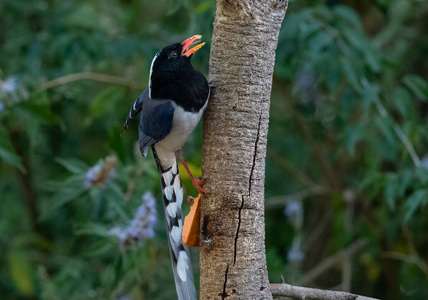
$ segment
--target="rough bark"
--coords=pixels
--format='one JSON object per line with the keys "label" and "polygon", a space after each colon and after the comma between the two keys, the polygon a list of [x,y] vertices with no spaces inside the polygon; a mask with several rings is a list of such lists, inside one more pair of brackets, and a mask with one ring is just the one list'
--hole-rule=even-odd
{"label": "rough bark", "polygon": [[201,270],[200,299],[272,299],[267,273],[264,241],[265,237],[264,212],[264,175],[271,87],[275,56],[280,27],[289,1],[279,0],[252,1],[248,0],[218,0],[216,10],[211,49],[209,78],[214,87],[211,98],[204,116],[202,166],[203,176],[208,179],[205,187],[209,194],[201,200],[201,243],[200,264]]}

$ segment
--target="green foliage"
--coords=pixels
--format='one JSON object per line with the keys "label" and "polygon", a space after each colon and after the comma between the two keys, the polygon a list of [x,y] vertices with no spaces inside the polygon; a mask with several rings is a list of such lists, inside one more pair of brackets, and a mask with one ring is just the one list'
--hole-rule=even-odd
{"label": "green foliage", "polygon": [[[147,191],[151,191],[160,199],[159,176],[153,161],[149,159],[143,160],[134,146],[138,135],[136,124],[121,138],[120,130],[129,108],[147,83],[150,64],[154,54],[164,45],[200,33],[209,43],[214,6],[210,1],[60,1],[41,1],[25,3],[4,0],[0,5],[0,166],[0,292],[2,299],[114,299],[124,296],[134,299],[171,299],[175,293],[172,277],[168,250],[163,222],[157,222],[155,239],[123,243],[111,230],[126,228],[141,203],[141,196]],[[207,71],[209,47],[203,47],[194,61],[198,68]],[[113,165],[108,155],[119,158]],[[103,178],[99,170],[109,170]],[[162,205],[158,200],[158,212]]]}
{"label": "green foliage", "polygon": [[406,75],[403,79],[404,84],[414,93],[417,98],[424,101],[428,101],[428,86],[427,82],[418,76],[416,75]]}
{"label": "green foliage", "polygon": [[[330,254],[353,244],[358,238],[365,237],[371,242],[359,256],[370,262],[370,269],[365,269],[364,264],[354,263],[353,290],[380,298],[397,299],[425,299],[420,282],[413,284],[402,276],[417,265],[422,272],[411,275],[428,284],[427,264],[423,255],[427,250],[428,241],[426,237],[414,238],[422,228],[415,224],[426,223],[428,158],[426,134],[428,130],[426,113],[427,73],[428,65],[423,58],[427,51],[422,28],[427,24],[417,10],[427,8],[426,4],[410,1],[414,7],[404,6],[402,1],[364,1],[366,9],[341,5],[308,7],[303,4],[291,4],[280,34],[275,70],[267,165],[274,169],[283,168],[281,177],[287,184],[277,185],[271,171],[267,173],[267,195],[290,194],[286,199],[297,197],[304,202],[306,224],[299,232],[307,237],[301,242],[307,256],[300,269],[308,271]],[[340,276],[334,276],[334,269],[327,278],[319,277],[314,283],[327,287],[340,285]],[[273,213],[267,211],[267,233],[278,226],[277,221],[269,220]],[[284,245],[267,239],[267,248],[281,249]],[[411,26],[412,38],[405,34],[404,25]],[[380,282],[387,282],[386,291],[378,291]],[[409,55],[416,45],[420,45],[417,56]],[[280,153],[282,148],[283,157],[281,163],[273,152]],[[321,186],[326,190],[320,195],[314,191]],[[294,151],[299,151],[301,157],[297,160]],[[375,28],[375,32],[367,33],[367,28]],[[390,286],[388,282],[404,283]],[[386,270],[389,264],[395,272]],[[277,127],[283,129],[279,135]],[[296,139],[295,131],[301,136]],[[276,102],[285,103],[281,107]],[[304,190],[304,198],[299,198]],[[376,18],[369,17],[376,13]]]}
{"label": "green foliage", "polygon": [[[151,60],[160,47],[198,33],[208,44],[192,59],[195,67],[207,73],[215,1],[193,0],[145,1],[112,0],[18,1],[7,0],[0,3],[0,173],[0,295],[5,299],[171,299],[175,294],[163,222],[157,222],[154,239],[122,243],[111,230],[127,226],[141,203],[141,195],[147,191],[154,193],[161,211],[159,180],[153,160],[142,158],[136,148],[137,128],[136,123],[121,138],[120,129],[130,106],[147,83]],[[352,258],[352,291],[381,298],[426,299],[428,282],[427,253],[428,156],[427,121],[428,102],[426,20],[427,3],[415,0],[403,1],[365,0],[361,2],[305,0],[291,2],[279,37],[272,95],[266,181],[266,237],[268,268],[272,282],[279,282],[281,273],[289,283],[304,282],[306,274],[328,256],[348,247],[362,237],[368,244]],[[342,263],[309,282],[325,289],[341,284]],[[199,162],[201,141],[199,127],[184,151],[191,162]],[[188,179],[184,178],[184,187],[191,187]]]}

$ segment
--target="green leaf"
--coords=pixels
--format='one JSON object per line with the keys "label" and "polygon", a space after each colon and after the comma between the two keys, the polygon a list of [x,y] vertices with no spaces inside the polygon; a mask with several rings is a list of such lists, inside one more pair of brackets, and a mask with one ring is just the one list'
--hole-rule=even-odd
{"label": "green leaf", "polygon": [[398,176],[395,174],[388,174],[386,175],[385,186],[385,199],[390,209],[391,210],[395,210],[395,203],[398,192]]}
{"label": "green leaf", "polygon": [[404,77],[403,81],[406,86],[416,95],[416,97],[426,102],[428,101],[428,83],[420,77],[416,75],[408,75]]}
{"label": "green leaf", "polygon": [[392,145],[395,143],[395,136],[393,132],[393,125],[390,119],[385,118],[380,116],[377,116],[375,119],[375,123],[380,130],[386,138],[389,144]]}
{"label": "green leaf", "polygon": [[28,116],[29,117],[46,124],[51,125],[56,125],[60,124],[60,118],[54,113],[51,110],[48,106],[35,104],[30,101],[23,101],[18,105],[17,109],[23,114]]}
{"label": "green leaf", "polygon": [[8,261],[10,276],[12,279],[20,294],[26,296],[30,296],[34,295],[35,290],[33,281],[32,276],[32,272],[31,263],[28,256],[28,253],[26,253],[22,250],[16,249],[12,249],[8,254]]}
{"label": "green leaf", "polygon": [[322,31],[317,34],[316,34],[314,38],[310,40],[309,45],[309,47],[312,57],[318,57],[320,56],[320,52],[327,46],[331,44],[332,40],[331,36],[327,33],[323,31]]}
{"label": "green leaf", "polygon": [[114,246],[114,244],[105,240],[101,240],[96,242],[87,249],[84,254],[85,254],[86,257],[91,257],[100,256],[110,251]]}
{"label": "green leaf", "polygon": [[352,47],[361,52],[363,52],[364,48],[365,47],[367,43],[363,36],[361,32],[356,31],[352,28],[343,28],[341,31],[348,42]]}
{"label": "green leaf", "polygon": [[65,21],[70,25],[73,26],[81,27],[90,29],[99,27],[99,23],[100,19],[97,9],[95,6],[95,2],[91,3],[82,3],[75,8],[76,9],[71,10]]}
{"label": "green leaf", "polygon": [[4,160],[7,163],[18,168],[21,172],[26,173],[26,171],[24,167],[21,162],[23,162],[22,161],[21,157],[16,154],[13,147],[12,143],[10,140],[8,135],[4,129],[0,127],[0,159]]}
{"label": "green leaf", "polygon": [[359,190],[364,191],[366,191],[369,199],[374,199],[378,197],[383,191],[384,187],[383,180],[383,175],[379,173],[375,172],[372,172],[365,176],[363,180],[360,184],[359,186]]}
{"label": "green leaf", "polygon": [[57,163],[61,165],[70,172],[74,174],[81,174],[86,172],[88,168],[88,166],[83,162],[77,159],[72,159],[74,158],[68,159],[64,159],[56,157],[55,160]]}
{"label": "green leaf", "polygon": [[411,171],[406,170],[400,173],[400,179],[398,183],[398,194],[400,197],[404,196],[406,191],[413,179],[413,175]]}
{"label": "green leaf", "polygon": [[363,137],[365,132],[365,128],[361,125],[358,125],[354,126],[349,126],[346,130],[346,144],[348,152],[353,156],[354,154],[355,156],[355,149],[356,145]]}
{"label": "green leaf", "polygon": [[378,85],[376,84],[371,83],[367,83],[364,85],[364,89],[362,91],[362,95],[364,102],[364,104],[366,108],[370,106],[369,105],[377,99],[379,99],[378,95],[380,90]]}
{"label": "green leaf", "polygon": [[349,59],[345,57],[341,57],[340,62],[341,65],[343,70],[349,82],[354,89],[358,91],[361,91],[361,86],[356,69],[352,64]]}
{"label": "green leaf", "polygon": [[187,7],[189,4],[189,0],[173,0],[171,6],[168,11],[167,14],[168,15],[172,15],[178,11],[181,7]]}
{"label": "green leaf", "polygon": [[215,3],[216,2],[210,1],[206,1],[201,3],[195,8],[195,12],[199,13],[203,13],[207,11],[213,7],[214,7]]}
{"label": "green leaf", "polygon": [[393,94],[392,101],[394,105],[402,115],[405,118],[408,114],[408,106],[411,102],[411,96],[409,92],[405,88],[399,87],[394,89]]}
{"label": "green leaf", "polygon": [[358,15],[354,10],[347,6],[342,5],[338,5],[334,7],[334,14],[341,17],[344,20],[350,23],[350,25],[360,32],[363,31],[360,19]]}
{"label": "green leaf", "polygon": [[317,20],[312,20],[306,23],[302,23],[300,27],[299,25],[299,36],[301,40],[303,40],[315,33],[322,31],[325,24],[324,22]]}
{"label": "green leaf", "polygon": [[109,204],[123,220],[128,220],[129,216],[126,212],[124,208],[124,202],[123,193],[121,189],[120,190],[120,186],[115,183],[110,183],[103,194],[104,198],[105,197]]}
{"label": "green leaf", "polygon": [[0,158],[11,165],[12,165],[19,169],[21,172],[26,173],[26,171],[24,167],[21,163],[22,159],[17,155],[9,151],[2,147],[1,143],[0,146]]}
{"label": "green leaf", "polygon": [[125,142],[124,144],[125,139],[121,137],[120,132],[121,128],[117,127],[111,127],[108,134],[108,139],[109,145],[111,150],[115,151],[115,152],[121,161],[126,161],[127,152],[127,148],[125,146]]}
{"label": "green leaf", "polygon": [[408,222],[414,214],[418,207],[427,203],[428,199],[428,191],[426,190],[416,190],[407,200],[407,206],[404,219],[405,222]]}
{"label": "green leaf", "polygon": [[98,223],[88,223],[86,224],[80,225],[80,226],[76,228],[75,233],[79,235],[91,235],[104,236],[108,236],[109,234],[109,230],[104,226]]}
{"label": "green leaf", "polygon": [[85,191],[83,187],[83,182],[82,184],[82,188],[78,189],[74,189],[68,188],[69,189],[64,189],[58,194],[53,197],[51,201],[52,201],[52,206],[50,210],[51,213],[72,200],[79,198]]}
{"label": "green leaf", "polygon": [[372,47],[370,43],[367,43],[366,46],[363,51],[364,56],[366,60],[367,64],[370,68],[372,72],[379,72],[380,70],[380,56],[378,52]]}
{"label": "green leaf", "polygon": [[50,182],[46,183],[46,189],[57,192],[50,200],[50,205],[42,214],[40,218],[42,220],[52,215],[61,207],[71,201],[79,198],[87,191],[84,187],[84,175],[74,175],[61,182]]}
{"label": "green leaf", "polygon": [[97,94],[92,100],[89,106],[88,115],[84,122],[86,126],[92,123],[93,119],[101,116],[105,116],[116,111],[117,104],[124,96],[125,91],[123,87],[113,85],[106,88]]}
{"label": "green leaf", "polygon": [[372,45],[367,39],[363,33],[356,31],[351,28],[344,28],[342,31],[347,40],[351,46],[363,54],[365,61],[372,72],[379,72],[380,68],[380,56],[376,49]]}

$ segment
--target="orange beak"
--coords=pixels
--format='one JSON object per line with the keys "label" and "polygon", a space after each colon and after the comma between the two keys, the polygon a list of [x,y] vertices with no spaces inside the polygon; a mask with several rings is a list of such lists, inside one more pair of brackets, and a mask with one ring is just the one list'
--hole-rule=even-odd
{"label": "orange beak", "polygon": [[202,36],[200,35],[195,35],[187,39],[181,43],[183,46],[182,54],[180,55],[184,55],[188,57],[189,57],[201,48],[205,43],[206,42],[197,45],[192,48],[189,48],[192,46],[198,43],[200,40]]}

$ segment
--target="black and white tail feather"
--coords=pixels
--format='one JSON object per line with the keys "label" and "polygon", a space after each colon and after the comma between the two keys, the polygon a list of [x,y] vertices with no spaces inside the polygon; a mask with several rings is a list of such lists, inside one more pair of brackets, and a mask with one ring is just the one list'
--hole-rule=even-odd
{"label": "black and white tail feather", "polygon": [[[181,207],[183,202],[183,190],[176,160],[166,169],[162,168],[160,160],[153,141],[146,143],[146,137],[140,133],[140,148],[144,156],[147,156],[148,144],[151,144],[152,150],[160,175],[163,202],[169,247],[172,266],[178,300],[197,300],[196,293],[188,246],[183,245],[182,238],[183,216]],[[148,99],[147,97],[148,93],[146,89],[135,101],[130,110],[122,129],[122,133],[127,130],[132,120],[141,112],[145,100],[147,105]]]}
{"label": "black and white tail feather", "polygon": [[183,190],[177,164],[176,162],[166,170],[162,169],[158,155],[153,144],[152,151],[160,173],[160,178],[162,190],[162,194],[167,232],[170,254],[178,299],[181,300],[197,300],[192,268],[188,247],[182,243],[183,214],[181,207],[183,200]]}

